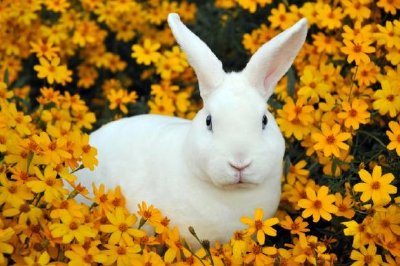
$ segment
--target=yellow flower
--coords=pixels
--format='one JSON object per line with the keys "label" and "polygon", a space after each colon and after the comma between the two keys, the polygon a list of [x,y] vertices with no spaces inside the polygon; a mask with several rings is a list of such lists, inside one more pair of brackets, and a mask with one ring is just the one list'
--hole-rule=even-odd
{"label": "yellow flower", "polygon": [[383,9],[387,13],[391,13],[389,14],[395,15],[398,9],[400,9],[400,1],[396,0],[380,0],[377,2],[377,6]]}
{"label": "yellow flower", "polygon": [[356,21],[361,21],[370,17],[371,11],[367,6],[371,3],[370,2],[369,0],[352,0],[354,1],[346,0],[342,0],[341,2],[343,5],[344,9],[344,13],[348,15],[353,19],[358,20]]}
{"label": "yellow flower", "polygon": [[335,201],[335,196],[329,194],[329,188],[325,186],[321,186],[317,192],[311,188],[306,187],[306,191],[307,199],[300,199],[298,203],[299,206],[304,209],[302,213],[303,218],[307,218],[313,215],[313,221],[318,222],[321,217],[325,220],[330,221],[332,217],[331,213],[335,213],[338,211],[337,207],[333,204]]}
{"label": "yellow flower", "polygon": [[254,235],[252,234],[256,233],[257,240],[259,244],[263,245],[265,242],[265,235],[274,236],[276,236],[277,232],[272,226],[278,224],[279,222],[278,218],[274,217],[263,221],[263,211],[261,208],[257,208],[254,215],[254,219],[252,219],[248,217],[241,217],[241,222],[248,225],[250,227],[245,231],[250,235]]}
{"label": "yellow flower", "polygon": [[149,206],[149,208],[145,202],[140,203],[142,204],[138,204],[138,209],[139,207],[138,213],[144,220],[154,226],[156,224],[160,223],[161,219],[162,221],[161,212],[152,205]]}
{"label": "yellow flower", "polygon": [[140,230],[131,228],[135,223],[137,219],[135,215],[132,214],[127,216],[125,208],[117,207],[114,212],[106,211],[106,215],[108,220],[111,224],[104,224],[100,226],[100,231],[107,233],[111,233],[108,243],[111,245],[121,244],[123,243],[128,246],[132,246],[134,242],[132,238],[135,237],[139,238],[145,236],[145,232]]}
{"label": "yellow flower", "polygon": [[23,259],[27,266],[40,266],[51,265],[50,263],[50,259],[51,259],[49,254],[46,250],[42,253],[33,251],[33,252],[30,253],[29,256],[24,257]]}
{"label": "yellow flower", "polygon": [[88,249],[85,242],[85,248],[81,245],[71,245],[70,250],[65,251],[65,258],[66,256],[69,260],[70,258],[69,265],[75,265],[90,266],[94,264],[95,263],[104,263],[108,260],[107,255],[102,252],[98,249],[96,245],[100,241],[93,241],[97,243],[93,245],[91,245]]}
{"label": "yellow flower", "polygon": [[8,179],[5,173],[0,173],[0,204],[8,203],[14,206],[25,204],[26,199],[27,200],[32,200],[34,196],[27,185],[23,184],[19,184],[15,182]]}
{"label": "yellow flower", "polygon": [[116,109],[118,107],[124,114],[128,114],[128,110],[126,106],[129,103],[135,103],[138,97],[135,91],[128,93],[128,91],[124,89],[121,89],[117,90],[111,89],[108,94],[107,97],[108,101],[109,100],[110,104],[109,108],[112,110]]}
{"label": "yellow flower", "polygon": [[352,220],[348,222],[345,222],[341,223],[347,227],[343,230],[345,236],[353,236],[353,241],[352,246],[357,249],[361,246],[366,245],[364,244],[368,242],[367,241],[368,236],[372,234],[370,227],[366,220],[359,224],[356,221]]}
{"label": "yellow flower", "polygon": [[83,223],[82,219],[75,218],[68,214],[64,213],[60,218],[60,223],[53,223],[49,225],[49,228],[53,237],[57,238],[62,237],[62,243],[66,244],[71,243],[75,238],[79,244],[83,244],[87,238],[92,238],[97,235],[97,231],[89,224]]}
{"label": "yellow flower", "polygon": [[246,253],[249,239],[249,235],[243,232],[239,231],[235,231],[230,241],[230,244],[232,247],[233,258],[237,259],[242,258],[242,256]]}
{"label": "yellow flower", "polygon": [[167,263],[172,263],[177,257],[179,261],[181,251],[184,248],[182,243],[180,239],[179,231],[177,227],[176,226],[173,230],[169,230],[167,233],[167,239],[165,240],[165,244],[166,244],[168,248],[164,255],[164,261]]}
{"label": "yellow flower", "polygon": [[248,251],[244,258],[244,263],[247,265],[263,266],[266,265],[273,265],[275,261],[274,257],[267,255],[275,255],[275,251],[276,249],[272,247],[263,247],[252,241],[248,247]]}
{"label": "yellow flower", "polygon": [[342,24],[342,20],[345,15],[342,9],[343,8],[338,7],[333,9],[332,8],[329,4],[325,4],[321,6],[321,10],[320,8],[317,13],[317,17],[321,26],[326,28],[330,30],[336,29],[341,27]]}
{"label": "yellow flower", "polygon": [[45,57],[49,60],[50,60],[53,58],[57,57],[57,53],[60,51],[59,47],[54,47],[52,42],[49,41],[44,43],[42,39],[40,39],[36,42],[31,42],[30,44],[32,48],[31,51],[32,52],[36,53],[36,56],[39,57],[39,58],[44,56]]}
{"label": "yellow flower", "polygon": [[14,247],[10,244],[6,242],[9,241],[15,233],[14,229],[10,227],[6,229],[0,229],[0,264],[1,264],[7,265],[7,261],[5,257],[4,258],[4,254],[12,254],[14,250]]}
{"label": "yellow flower", "polygon": [[298,18],[293,14],[292,13],[287,11],[285,6],[283,3],[279,3],[278,7],[271,10],[271,14],[268,18],[268,19],[271,23],[271,27],[274,28],[279,28],[283,30],[287,29],[291,26],[296,22]]}
{"label": "yellow flower", "polygon": [[354,60],[356,64],[356,65],[360,65],[362,63],[368,63],[370,62],[370,58],[367,54],[375,52],[375,48],[369,45],[373,42],[371,41],[364,41],[359,39],[355,39],[354,41],[345,40],[343,41],[345,45],[346,46],[342,47],[341,51],[348,56],[347,61],[351,64]]}
{"label": "yellow flower", "polygon": [[50,0],[45,0],[44,3],[48,9],[57,12],[63,12],[67,10],[68,7],[69,9],[70,3],[70,2],[66,0],[56,0],[58,1]]}
{"label": "yellow flower", "polygon": [[285,220],[280,222],[281,227],[287,230],[290,230],[291,235],[292,234],[296,234],[298,235],[303,234],[310,231],[307,227],[309,224],[303,220],[304,219],[300,216],[296,217],[296,218],[293,222],[293,220],[289,215],[285,215]]}
{"label": "yellow flower", "polygon": [[363,246],[360,247],[359,251],[355,250],[351,251],[350,258],[355,261],[352,265],[357,266],[362,266],[366,265],[371,266],[379,266],[383,263],[381,255],[376,255],[377,249],[375,245],[369,245],[367,249]]}
{"label": "yellow flower", "polygon": [[334,124],[331,128],[327,123],[322,123],[321,128],[321,132],[312,134],[312,137],[316,143],[314,146],[314,150],[321,150],[325,153],[323,155],[327,157],[333,155],[340,158],[340,150],[348,150],[349,146],[343,142],[351,138],[351,134],[346,132],[340,133],[340,124]]}
{"label": "yellow flower", "polygon": [[381,208],[377,209],[373,217],[372,224],[372,229],[374,233],[380,236],[384,236],[384,238],[388,240],[391,239],[396,239],[396,237],[400,235],[400,207],[393,204],[386,208]]}
{"label": "yellow flower", "polygon": [[68,152],[66,147],[67,141],[65,137],[62,137],[50,139],[49,135],[45,132],[41,132],[40,135],[33,136],[33,139],[41,149],[40,155],[43,159],[43,162],[46,163],[60,164],[63,159],[71,159],[72,155]]}
{"label": "yellow flower", "polygon": [[139,255],[138,254],[141,250],[141,246],[137,244],[127,245],[124,243],[119,244],[121,245],[116,245],[106,244],[103,246],[107,249],[103,251],[105,252],[103,253],[107,255],[107,259],[104,265],[115,265],[119,266],[134,265],[133,262],[137,261]]}
{"label": "yellow flower", "polygon": [[379,112],[379,114],[384,115],[389,114],[390,117],[395,117],[400,111],[400,90],[396,86],[391,84],[388,80],[383,80],[381,83],[382,89],[375,91],[373,98],[375,99],[373,103],[373,108]]}
{"label": "yellow flower", "polygon": [[353,208],[353,202],[352,198],[348,195],[347,196],[343,198],[343,197],[339,192],[335,194],[336,200],[335,204],[338,208],[338,212],[334,215],[338,216],[342,216],[345,217],[349,219],[353,218],[355,214],[355,210]]}
{"label": "yellow flower", "polygon": [[130,55],[137,60],[135,61],[139,64],[150,65],[151,63],[155,63],[159,60],[160,56],[160,53],[156,51],[158,51],[161,45],[157,42],[153,42],[153,41],[149,39],[145,39],[143,45],[136,44],[132,46],[132,51],[134,52]]}
{"label": "yellow flower", "polygon": [[[390,21],[386,21],[385,27],[381,25],[377,25],[378,32],[374,34],[378,44],[381,45],[385,46],[386,49],[392,48],[396,47],[394,48],[400,49],[400,31],[398,30],[399,22],[400,21],[393,21],[395,22]],[[400,1],[398,1],[399,3],[399,9],[400,7]]]}
{"label": "yellow flower", "polygon": [[295,103],[292,98],[288,98],[285,104],[282,109],[277,110],[278,115],[277,122],[282,130],[287,139],[293,135],[297,140],[302,140],[305,136],[309,134],[311,130],[310,126],[314,120],[312,113],[313,113],[314,109],[311,105],[307,105],[304,98],[300,98]]}
{"label": "yellow flower", "polygon": [[390,150],[396,150],[397,155],[400,156],[400,124],[394,121],[390,121],[388,125],[389,125],[390,130],[388,130],[387,129],[386,134],[389,138],[390,142],[387,146],[387,149]]}
{"label": "yellow flower", "polygon": [[41,57],[39,60],[40,64],[34,66],[34,71],[35,69],[38,73],[38,77],[44,79],[42,78],[46,78],[49,83],[49,84],[53,84],[54,82],[62,84],[66,84],[64,83],[69,82],[73,79],[71,79],[72,71],[68,70],[66,65],[60,65],[60,59],[59,57],[55,57],[51,59],[51,61],[46,60],[45,58]]}
{"label": "yellow flower", "polygon": [[362,192],[361,198],[360,198],[362,202],[368,202],[371,198],[375,205],[385,205],[391,201],[391,198],[389,194],[394,194],[397,192],[397,188],[390,184],[394,179],[394,175],[391,173],[389,173],[382,175],[382,170],[381,166],[375,166],[373,169],[372,175],[367,171],[362,168],[359,172],[359,176],[363,182],[359,183],[354,186],[354,191],[358,192]]}
{"label": "yellow flower", "polygon": [[148,104],[150,111],[149,113],[152,114],[173,115],[176,109],[172,99],[166,95],[165,95],[161,97],[156,96],[154,99],[149,101]]}
{"label": "yellow flower", "polygon": [[137,258],[134,262],[134,265],[143,266],[153,266],[151,265],[158,266],[164,266],[165,264],[162,259],[157,253],[150,251],[150,252],[145,249],[143,249],[143,254]]}
{"label": "yellow flower", "polygon": [[301,160],[294,165],[290,165],[288,173],[286,177],[288,184],[294,184],[296,180],[297,180],[304,184],[307,182],[307,178],[309,177],[309,170],[303,168],[307,165],[307,162],[305,160]]}
{"label": "yellow flower", "polygon": [[34,180],[27,182],[27,186],[31,188],[33,192],[38,193],[44,192],[44,200],[49,203],[56,199],[60,199],[67,194],[67,190],[63,187],[63,183],[61,179],[57,178],[57,172],[51,166],[47,166],[43,172],[36,166],[34,170],[36,176],[39,180]]}
{"label": "yellow flower", "polygon": [[360,124],[367,124],[369,120],[370,116],[370,114],[367,109],[368,109],[368,105],[363,100],[357,99],[355,99],[350,103],[346,101],[342,102],[342,109],[345,111],[338,114],[338,118],[343,119],[345,127],[348,128],[358,129]]}

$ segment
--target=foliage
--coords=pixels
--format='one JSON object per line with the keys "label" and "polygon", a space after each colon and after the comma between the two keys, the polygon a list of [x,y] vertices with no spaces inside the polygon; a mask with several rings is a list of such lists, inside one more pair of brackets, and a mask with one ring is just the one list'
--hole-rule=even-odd
{"label": "foliage", "polygon": [[[187,1],[150,0],[146,1],[122,0],[99,1],[93,0],[2,0],[0,4],[0,150],[0,264],[33,265],[88,265],[95,264],[114,265],[400,265],[400,199],[399,195],[400,157],[400,23],[397,17],[400,4],[399,0],[334,0],[301,1],[243,0]],[[195,234],[195,228],[189,228],[202,246],[198,251],[187,246],[170,220],[155,207],[140,203],[137,214],[128,213],[120,188],[107,188],[97,183],[90,206],[76,202],[75,197],[79,194],[88,197],[88,190],[75,182],[74,172],[82,167],[93,169],[97,163],[96,148],[90,146],[88,133],[106,122],[130,115],[149,113],[179,116],[190,119],[201,106],[196,88],[196,78],[183,53],[176,44],[166,23],[168,12],[178,12],[184,21],[204,40],[224,63],[227,70],[239,70],[245,66],[247,58],[264,43],[303,17],[307,17],[309,24],[307,41],[289,72],[279,83],[269,103],[287,142],[282,181],[283,190],[280,209],[274,218],[265,218],[261,209],[255,210],[254,217],[243,217],[241,221],[247,229],[234,232],[230,242],[211,244]],[[154,235],[148,235],[141,229],[145,223],[154,228]]]}

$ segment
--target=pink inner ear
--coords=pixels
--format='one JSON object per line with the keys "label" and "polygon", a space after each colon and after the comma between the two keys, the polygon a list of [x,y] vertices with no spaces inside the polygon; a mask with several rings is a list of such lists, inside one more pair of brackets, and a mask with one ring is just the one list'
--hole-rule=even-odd
{"label": "pink inner ear", "polygon": [[[274,75],[276,71],[276,67],[272,67],[266,74],[263,82],[264,89],[268,88],[268,83],[271,83],[271,80]],[[267,91],[266,93],[268,93]]]}

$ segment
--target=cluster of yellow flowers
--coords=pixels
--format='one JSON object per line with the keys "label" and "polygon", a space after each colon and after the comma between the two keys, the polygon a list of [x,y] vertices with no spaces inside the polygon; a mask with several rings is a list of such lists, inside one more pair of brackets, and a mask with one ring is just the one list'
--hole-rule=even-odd
{"label": "cluster of yellow flowers", "polygon": [[[236,0],[208,0],[203,6],[184,1],[152,0],[145,1],[125,0],[100,1],[96,0],[2,0],[0,6],[0,158],[0,265],[233,265],[396,265],[400,265],[400,199],[398,190],[400,169],[400,20],[396,16],[400,8],[400,0],[326,0],[308,1]],[[275,218],[264,218],[262,209],[256,209],[253,217],[241,217],[245,229],[236,231],[228,243],[210,243],[196,235],[195,228],[189,228],[201,247],[196,250],[186,244],[170,220],[154,206],[147,206],[145,202],[138,204],[138,214],[128,213],[120,188],[105,188],[101,183],[87,189],[75,182],[74,172],[84,167],[92,169],[97,165],[96,148],[89,145],[89,132],[99,125],[122,116],[146,112],[192,118],[199,106],[196,96],[194,73],[188,65],[184,54],[175,43],[166,24],[167,13],[178,12],[186,23],[195,22],[197,11],[202,8],[202,14],[218,14],[222,25],[241,16],[254,17],[252,31],[241,32],[243,48],[250,54],[254,53],[262,44],[303,17],[308,18],[309,30],[307,41],[289,72],[278,84],[270,106],[287,141],[287,154],[285,158],[281,206]],[[79,193],[90,205],[78,202],[75,198]],[[152,227],[154,234],[148,234],[142,226]],[[93,198],[89,198],[88,190],[93,190]]]}

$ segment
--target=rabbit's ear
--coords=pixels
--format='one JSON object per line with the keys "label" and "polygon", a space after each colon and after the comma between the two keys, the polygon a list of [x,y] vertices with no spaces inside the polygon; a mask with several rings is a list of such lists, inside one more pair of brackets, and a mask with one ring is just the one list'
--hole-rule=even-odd
{"label": "rabbit's ear", "polygon": [[283,75],[287,72],[305,40],[307,33],[307,19],[302,19],[293,26],[275,37],[258,49],[256,53],[251,58],[244,70],[242,72],[251,84],[255,87],[260,90],[264,98],[267,99],[272,95],[274,88]]}
{"label": "rabbit's ear", "polygon": [[170,13],[168,17],[168,22],[174,36],[181,48],[186,54],[189,62],[195,71],[199,82],[200,92],[203,99],[215,88],[223,81],[225,74],[221,62],[201,39],[192,32],[182,23],[178,14]]}

